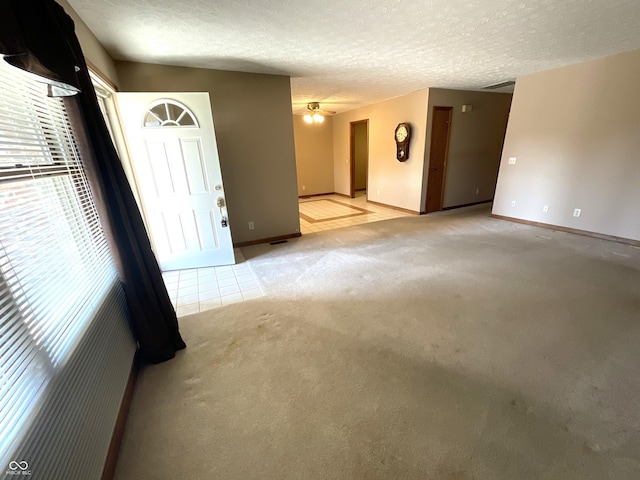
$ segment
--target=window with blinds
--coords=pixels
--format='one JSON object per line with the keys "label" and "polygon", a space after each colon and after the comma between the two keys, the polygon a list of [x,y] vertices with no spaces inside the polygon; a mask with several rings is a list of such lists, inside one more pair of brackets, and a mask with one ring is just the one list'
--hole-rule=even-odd
{"label": "window with blinds", "polygon": [[4,458],[15,444],[18,432],[24,430],[37,409],[43,392],[77,347],[92,318],[116,280],[116,275],[80,159],[62,99],[46,97],[46,86],[27,74],[8,65],[0,59],[0,459]]}

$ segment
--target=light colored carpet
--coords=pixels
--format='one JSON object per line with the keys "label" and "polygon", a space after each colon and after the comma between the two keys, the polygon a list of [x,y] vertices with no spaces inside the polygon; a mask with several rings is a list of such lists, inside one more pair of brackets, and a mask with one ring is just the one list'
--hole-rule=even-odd
{"label": "light colored carpet", "polygon": [[117,470],[116,479],[358,479],[619,480],[640,478],[640,248],[490,219],[484,206],[426,216],[402,218],[309,235],[278,246],[262,245],[242,249],[265,289],[266,297],[183,318],[180,323],[188,347],[171,362],[145,368],[139,378]]}

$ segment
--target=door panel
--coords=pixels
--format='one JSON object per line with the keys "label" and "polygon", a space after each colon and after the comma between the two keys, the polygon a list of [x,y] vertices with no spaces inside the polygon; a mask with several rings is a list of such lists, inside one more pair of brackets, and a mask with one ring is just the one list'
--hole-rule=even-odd
{"label": "door panel", "polygon": [[162,270],[169,270],[235,264],[230,228],[222,225],[223,216],[228,221],[227,205],[217,206],[217,198],[225,199],[208,93],[118,93],[117,98],[146,217],[155,251]]}
{"label": "door panel", "polygon": [[171,212],[172,213],[162,213],[160,216],[163,228],[158,230],[160,235],[164,234],[166,237],[161,237],[162,243],[168,247],[168,253],[173,254],[178,254],[187,251],[187,243],[184,233],[185,231],[181,217],[179,214]]}
{"label": "door panel", "polygon": [[168,157],[164,143],[161,142],[147,143],[147,159],[154,159],[154,161],[149,163],[153,176],[156,198],[165,195],[176,194],[173,181]]}
{"label": "door panel", "polygon": [[200,210],[194,212],[195,225],[196,225],[201,250],[214,250],[219,248],[219,243],[215,226],[215,213],[211,210]]}
{"label": "door panel", "polygon": [[209,186],[208,177],[199,139],[180,139],[182,157],[184,160],[184,171],[186,172],[188,191],[189,195],[206,194],[210,193]]}

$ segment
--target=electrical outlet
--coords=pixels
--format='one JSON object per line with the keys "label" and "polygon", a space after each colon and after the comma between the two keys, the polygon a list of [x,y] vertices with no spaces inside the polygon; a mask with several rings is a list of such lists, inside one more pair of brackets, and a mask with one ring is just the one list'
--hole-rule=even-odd
{"label": "electrical outlet", "polygon": [[514,207],[516,206],[516,202],[514,199],[511,203],[511,206]]}
{"label": "electrical outlet", "polygon": [[549,205],[544,205],[543,208],[543,212],[546,213],[549,211]]}
{"label": "electrical outlet", "polygon": [[511,164],[516,164],[516,162],[517,158],[515,157],[509,157],[508,163]]}
{"label": "electrical outlet", "polygon": [[376,191],[378,197],[380,194],[380,189],[377,189],[377,193]]}
{"label": "electrical outlet", "polygon": [[479,188],[477,188],[475,193],[477,194],[475,195],[479,195]]}
{"label": "electrical outlet", "polygon": [[304,184],[302,187],[303,192],[304,191],[306,190],[306,186]]}
{"label": "electrical outlet", "polygon": [[573,213],[573,217],[580,217],[581,215],[581,209],[576,208]]}
{"label": "electrical outlet", "polygon": [[255,228],[254,222],[253,221],[249,221],[251,222],[248,222],[248,229],[250,230],[254,230]]}

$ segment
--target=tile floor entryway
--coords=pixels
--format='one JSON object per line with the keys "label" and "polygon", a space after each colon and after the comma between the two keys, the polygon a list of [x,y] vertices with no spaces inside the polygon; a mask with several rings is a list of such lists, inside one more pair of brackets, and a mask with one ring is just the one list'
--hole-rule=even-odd
{"label": "tile floor entryway", "polygon": [[356,192],[356,198],[349,198],[333,194],[299,199],[301,234],[306,234],[349,226],[389,219],[409,216],[413,214],[366,202],[366,191]]}
{"label": "tile floor entryway", "polygon": [[170,297],[178,317],[200,312],[243,301],[264,296],[262,288],[255,275],[239,249],[234,249],[237,264],[231,266],[211,267],[166,272],[162,274]]}

